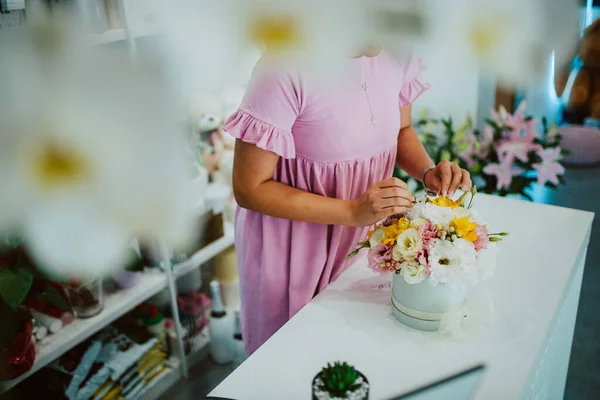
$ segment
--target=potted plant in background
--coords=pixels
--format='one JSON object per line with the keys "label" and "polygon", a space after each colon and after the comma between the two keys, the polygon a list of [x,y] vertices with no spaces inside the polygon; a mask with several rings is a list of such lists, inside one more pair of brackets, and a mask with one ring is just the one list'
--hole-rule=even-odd
{"label": "potted plant in background", "polygon": [[[526,114],[526,102],[522,101],[513,115],[502,107],[491,111],[491,118],[487,119],[482,129],[476,129],[469,115],[461,126],[455,128],[452,119],[431,119],[426,112],[415,125],[418,134],[433,160],[437,162],[447,160],[456,162],[471,173],[472,180],[480,192],[502,196],[515,196],[534,201],[531,190],[533,184],[554,189],[565,182],[563,177],[565,170],[560,161],[570,153],[560,147],[562,139],[554,123],[550,124],[543,117],[541,121],[541,133],[538,128],[539,122],[534,118]],[[409,183],[409,188],[415,192],[422,189],[422,185],[397,168],[394,175]]]}
{"label": "potted plant in background", "polygon": [[13,379],[26,372],[31,368],[35,359],[35,345],[32,339],[33,325],[32,317],[25,302],[50,303],[59,309],[64,310],[70,309],[63,292],[61,295],[57,286],[39,273],[27,255],[20,242],[11,238],[10,240],[4,239],[0,242],[0,320],[2,324],[0,331],[0,380]]}
{"label": "potted plant in background", "polygon": [[313,400],[367,400],[369,397],[369,384],[367,378],[353,367],[345,362],[335,362],[332,366],[329,362],[313,379],[312,386]]}

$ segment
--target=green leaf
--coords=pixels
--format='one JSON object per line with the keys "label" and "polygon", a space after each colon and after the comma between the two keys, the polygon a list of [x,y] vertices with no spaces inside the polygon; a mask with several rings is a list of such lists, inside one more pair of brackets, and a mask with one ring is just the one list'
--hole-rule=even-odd
{"label": "green leaf", "polygon": [[0,301],[0,321],[2,321],[2,329],[0,329],[0,349],[4,349],[8,347],[11,343],[16,335],[21,331],[22,327],[22,320],[20,317],[19,312],[13,309],[4,303]]}
{"label": "green leaf", "polygon": [[13,270],[4,269],[0,270],[0,297],[13,309],[17,308],[23,301],[27,295],[31,287],[33,280],[32,274],[28,269],[22,268],[17,268]]}
{"label": "green leaf", "polygon": [[65,298],[58,291],[55,286],[48,282],[46,282],[43,292],[37,296],[37,299],[44,301],[50,302],[61,310],[66,310],[70,308]]}

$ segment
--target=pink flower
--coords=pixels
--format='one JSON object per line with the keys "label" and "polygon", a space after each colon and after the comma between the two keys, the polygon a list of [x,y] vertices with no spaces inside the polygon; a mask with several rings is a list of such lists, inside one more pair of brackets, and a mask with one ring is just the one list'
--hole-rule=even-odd
{"label": "pink flower", "polygon": [[369,267],[375,272],[382,274],[382,275],[388,273],[395,262],[392,258],[392,245],[381,244],[376,247],[369,250],[367,257]]}
{"label": "pink flower", "polygon": [[483,170],[484,173],[488,175],[492,175],[496,176],[497,180],[497,190],[505,189],[509,188],[512,181],[513,177],[519,175],[524,171],[520,168],[514,167],[511,159],[507,158],[500,157],[500,163],[491,163],[486,166]]}
{"label": "pink flower", "polygon": [[430,266],[428,258],[429,256],[430,245],[434,243],[434,240],[437,240],[437,232],[435,227],[432,223],[428,221],[419,227],[419,233],[421,234],[423,243],[422,247],[417,255],[417,259],[421,265],[425,266],[426,272],[430,275]]}
{"label": "pink flower", "polygon": [[476,235],[477,234],[478,238],[474,243],[475,251],[477,252],[483,249],[486,249],[489,242],[489,238],[486,229],[482,226],[478,226],[475,230]]}
{"label": "pink flower", "polygon": [[431,240],[435,238],[437,238],[437,231],[435,227],[431,222],[427,221],[427,222],[422,224],[419,228],[419,232],[421,235],[424,244],[428,245]]}
{"label": "pink flower", "polygon": [[477,138],[472,130],[469,130],[466,134],[464,138],[456,145],[462,149],[457,151],[457,155],[466,162],[467,166],[472,169],[476,162],[474,158],[476,155],[478,150],[476,146]]}
{"label": "pink flower", "polygon": [[538,185],[545,185],[548,181],[558,186],[559,182],[558,175],[561,175],[565,173],[565,169],[558,161],[560,158],[561,150],[560,146],[553,149],[540,150],[538,154],[542,160],[541,163],[533,164],[533,168],[537,170],[538,174]]}
{"label": "pink flower", "polygon": [[491,126],[487,126],[483,128],[481,138],[479,142],[479,148],[476,155],[479,159],[484,159],[488,157],[490,151],[490,147],[494,141],[494,130]]}
{"label": "pink flower", "polygon": [[535,132],[529,132],[522,136],[521,129],[511,131],[508,139],[497,146],[497,151],[502,157],[506,157],[511,163],[516,159],[517,159],[523,162],[528,162],[529,158],[529,152],[537,150],[540,146],[534,143],[535,137]]}

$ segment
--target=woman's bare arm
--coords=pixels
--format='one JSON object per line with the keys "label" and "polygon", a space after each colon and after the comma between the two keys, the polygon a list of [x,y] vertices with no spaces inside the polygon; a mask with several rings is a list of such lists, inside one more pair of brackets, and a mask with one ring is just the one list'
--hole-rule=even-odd
{"label": "woman's bare arm", "polygon": [[429,156],[418,137],[412,125],[411,116],[411,106],[400,108],[401,120],[401,126],[398,138],[398,146],[396,164],[412,177],[420,181],[423,173],[429,166],[435,165]]}
{"label": "woman's bare arm", "polygon": [[412,205],[411,196],[403,182],[392,178],[372,186],[359,200],[342,200],[309,193],[273,180],[272,178],[279,159],[278,155],[237,139],[234,153],[233,184],[235,197],[240,206],[263,214],[285,219],[324,224],[362,226],[369,225],[390,215],[403,212]]}
{"label": "woman's bare arm", "polygon": [[398,146],[396,164],[415,179],[420,180],[425,179],[428,188],[433,191],[439,193],[444,196],[453,196],[456,190],[460,187],[464,190],[470,190],[472,185],[469,172],[460,168],[458,164],[446,160],[439,163],[424,176],[423,175],[424,171],[429,167],[435,165],[427,153],[416,134],[411,121],[411,105],[400,109],[401,119],[401,128],[398,137]]}

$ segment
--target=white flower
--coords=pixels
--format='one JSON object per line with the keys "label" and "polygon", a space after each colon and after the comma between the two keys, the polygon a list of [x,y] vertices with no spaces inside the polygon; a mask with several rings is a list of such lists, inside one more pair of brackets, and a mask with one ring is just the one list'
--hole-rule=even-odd
{"label": "white flower", "polygon": [[374,248],[381,244],[384,239],[385,239],[386,235],[383,229],[379,228],[374,231],[369,240],[370,248]]}
{"label": "white flower", "polygon": [[415,284],[419,283],[423,281],[427,278],[427,275],[425,267],[417,262],[413,261],[402,263],[401,274],[404,278],[405,282],[409,284]]}
{"label": "white flower", "polygon": [[438,284],[444,284],[453,287],[460,288],[471,285],[475,282],[476,276],[475,261],[476,263],[476,253],[473,244],[463,239],[458,239],[452,242],[444,240],[438,240],[431,246],[429,258],[430,264],[430,281],[433,285]]}
{"label": "white flower", "polygon": [[496,265],[499,250],[495,243],[488,243],[487,248],[480,250],[477,254],[476,268],[479,275],[481,279],[485,279],[493,275]]}
{"label": "white flower", "polygon": [[174,0],[167,2],[159,2],[159,23],[163,34],[159,37],[161,48],[171,66],[171,73],[178,86],[192,95],[208,91],[220,91],[232,75],[239,75],[237,69],[248,53],[262,47],[268,48],[270,62],[290,64],[316,73],[334,68],[335,72],[349,56],[359,51],[365,18],[360,0],[199,0]]}
{"label": "white flower", "polygon": [[444,43],[444,49],[457,59],[471,60],[504,81],[514,84],[526,84],[534,82],[541,78],[546,71],[551,51],[555,50],[564,57],[575,44],[578,29],[577,18],[577,5],[575,1],[552,0],[550,4],[543,0],[532,0],[525,2],[518,0],[493,1],[489,0],[458,0],[450,2],[429,1],[428,20],[433,31],[430,41]]}
{"label": "white flower", "polygon": [[452,222],[456,215],[455,211],[451,208],[438,206],[427,202],[422,213],[422,217],[429,220],[432,224],[436,225],[440,225],[444,228],[447,228],[451,222]]}
{"label": "white flower", "polygon": [[22,235],[28,249],[41,267],[63,274],[79,276],[104,274],[121,267],[132,237],[148,238],[160,234],[170,241],[186,239],[191,219],[188,211],[187,178],[183,141],[185,131],[175,116],[173,99],[155,82],[131,67],[128,58],[93,47],[78,48],[76,44],[63,42],[61,34],[46,36],[54,29],[60,31],[60,26],[51,23],[41,31],[47,35],[42,37],[35,26],[25,32],[24,39],[0,43],[11,56],[0,58],[0,87],[5,88],[24,83],[23,90],[0,90],[0,184],[3,189],[0,198],[0,213],[10,212],[11,216],[0,215],[0,230],[15,231]]}
{"label": "white flower", "polygon": [[397,239],[397,244],[393,247],[392,252],[392,258],[397,261],[406,260],[408,261],[413,260],[417,257],[417,253],[421,250],[423,244],[421,235],[420,235],[419,231],[413,228],[409,228],[399,235]]}

